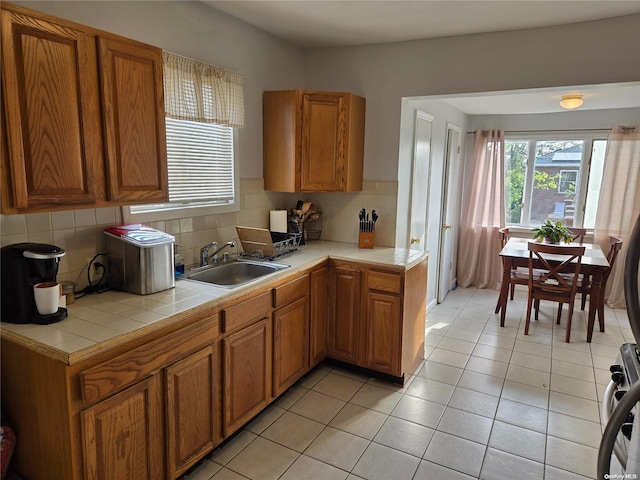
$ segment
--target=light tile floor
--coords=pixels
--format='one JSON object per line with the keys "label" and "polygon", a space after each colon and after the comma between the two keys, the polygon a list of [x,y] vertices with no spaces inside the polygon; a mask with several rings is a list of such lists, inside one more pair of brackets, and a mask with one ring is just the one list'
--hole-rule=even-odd
{"label": "light tile floor", "polygon": [[[321,364],[246,427],[224,447],[216,451],[185,476],[188,480],[349,479],[395,480],[460,479],[593,479],[596,475],[596,458],[602,430],[599,403],[610,376],[608,369],[623,342],[634,342],[625,310],[606,309],[606,333],[594,332],[592,344],[586,343],[586,315],[578,309],[574,314],[570,345],[564,342],[566,316],[559,325],[554,324],[555,305],[543,301],[538,323],[533,321],[528,337],[523,334],[526,294],[519,290],[515,300],[508,303],[506,327],[499,327],[499,316],[493,313],[498,293],[492,290],[457,289],[427,315],[426,360],[402,387]],[[619,471],[619,465],[614,465],[612,472]]]}

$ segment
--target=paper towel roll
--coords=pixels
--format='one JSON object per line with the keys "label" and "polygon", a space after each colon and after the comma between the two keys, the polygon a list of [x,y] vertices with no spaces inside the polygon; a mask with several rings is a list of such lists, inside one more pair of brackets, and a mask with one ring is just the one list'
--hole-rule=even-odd
{"label": "paper towel roll", "polygon": [[283,233],[287,233],[287,210],[270,210],[270,231],[273,232]]}

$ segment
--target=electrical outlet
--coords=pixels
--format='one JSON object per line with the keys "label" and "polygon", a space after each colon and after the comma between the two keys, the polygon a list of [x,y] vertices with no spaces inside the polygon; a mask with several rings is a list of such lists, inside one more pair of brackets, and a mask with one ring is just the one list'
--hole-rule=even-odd
{"label": "electrical outlet", "polygon": [[99,281],[101,274],[100,270],[97,266],[98,259],[94,260],[91,264],[92,257],[87,257],[86,268],[89,269],[89,277],[92,284]]}

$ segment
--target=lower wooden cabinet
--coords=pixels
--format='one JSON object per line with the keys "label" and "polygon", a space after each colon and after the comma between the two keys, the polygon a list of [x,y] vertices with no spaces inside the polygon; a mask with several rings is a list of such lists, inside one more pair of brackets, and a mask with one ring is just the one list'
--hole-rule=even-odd
{"label": "lower wooden cabinet", "polygon": [[176,479],[223,440],[242,427],[321,360],[328,357],[403,379],[424,358],[424,339],[427,260],[409,269],[380,267],[332,259],[306,271],[257,290],[248,296],[183,317],[181,326],[169,325],[153,332],[145,339],[135,339],[71,364],[9,338],[5,333],[0,338],[2,392],[12,392],[2,398],[3,410],[12,420],[20,436],[12,464],[26,478],[45,478],[53,480]]}
{"label": "lower wooden cabinet", "polygon": [[311,285],[309,298],[310,304],[310,337],[309,341],[310,359],[310,367],[314,367],[327,357],[327,343],[326,339],[327,335],[328,301],[329,271],[328,267],[323,267],[315,271],[311,272],[310,279]]}
{"label": "lower wooden cabinet", "polygon": [[164,443],[162,409],[162,391],[159,375],[154,375],[89,408],[82,413],[83,446],[85,459],[85,480],[105,480],[122,479],[159,480],[164,478]]}
{"label": "lower wooden cabinet", "polygon": [[424,357],[424,346],[426,311],[426,287],[427,259],[409,269],[386,269],[342,261],[331,261],[329,281],[329,313],[327,322],[327,353],[330,358],[387,374],[401,381],[417,367]]}
{"label": "lower wooden cabinet", "polygon": [[363,354],[363,366],[367,368],[392,375],[398,375],[400,364],[400,348],[402,341],[402,314],[400,296],[368,291],[366,295],[366,308],[367,316],[363,326],[365,341],[365,346]]}
{"label": "lower wooden cabinet", "polygon": [[308,328],[309,324],[308,303],[307,294],[304,297],[282,308],[275,311],[273,315],[274,335],[273,345],[274,349],[273,379],[274,397],[283,392],[305,374],[309,368]]}
{"label": "lower wooden cabinet", "polygon": [[355,364],[359,363],[360,320],[361,292],[361,271],[357,268],[347,264],[335,262],[330,265],[330,283],[329,316],[327,322],[327,354],[331,358]]}
{"label": "lower wooden cabinet", "polygon": [[223,383],[224,399],[223,405],[224,415],[224,437],[228,436],[243,425],[269,403],[271,396],[271,324],[268,318],[263,319],[223,339],[223,363],[224,379]]}
{"label": "lower wooden cabinet", "polygon": [[219,370],[216,353],[216,345],[211,345],[170,366],[165,369],[166,387],[167,477],[173,479],[195,464],[205,454],[214,448],[221,438],[220,425],[220,412],[217,399],[220,391]]}

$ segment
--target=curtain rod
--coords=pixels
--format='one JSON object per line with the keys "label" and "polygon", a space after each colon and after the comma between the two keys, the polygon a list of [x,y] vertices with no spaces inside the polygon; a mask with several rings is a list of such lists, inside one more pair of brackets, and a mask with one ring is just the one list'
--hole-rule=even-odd
{"label": "curtain rod", "polygon": [[[524,133],[528,134],[533,133],[540,133],[563,132],[569,133],[574,132],[607,132],[611,131],[611,128],[601,128],[599,129],[557,129],[543,130],[511,131],[505,131],[504,134],[513,134]],[[474,134],[476,131],[468,131],[467,134]]]}

